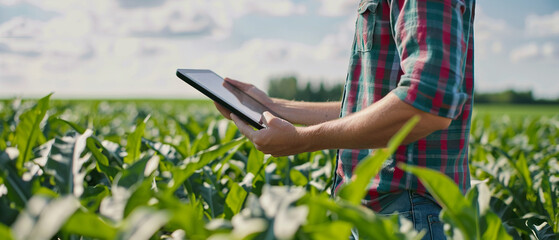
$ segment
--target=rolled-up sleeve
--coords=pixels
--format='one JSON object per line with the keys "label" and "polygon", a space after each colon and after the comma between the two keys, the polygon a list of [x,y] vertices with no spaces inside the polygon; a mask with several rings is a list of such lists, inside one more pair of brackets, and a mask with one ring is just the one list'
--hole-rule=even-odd
{"label": "rolled-up sleeve", "polygon": [[394,13],[392,22],[393,34],[400,58],[403,74],[398,85],[393,91],[401,100],[420,110],[444,117],[455,119],[461,113],[462,107],[469,97],[462,86],[464,78],[464,72],[467,50],[467,39],[468,33],[464,33],[463,24],[463,14],[464,4],[459,0],[405,0],[400,8],[400,12]]}

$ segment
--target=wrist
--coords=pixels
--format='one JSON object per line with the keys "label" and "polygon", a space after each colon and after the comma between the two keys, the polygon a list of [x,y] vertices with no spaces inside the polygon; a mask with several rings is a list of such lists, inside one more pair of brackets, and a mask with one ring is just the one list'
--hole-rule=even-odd
{"label": "wrist", "polygon": [[280,112],[285,108],[285,103],[286,105],[287,100],[276,98],[270,98],[270,103],[268,107],[273,111]]}
{"label": "wrist", "polygon": [[312,152],[325,149],[328,149],[329,146],[326,145],[327,142],[324,135],[323,124],[314,125],[305,127],[300,127],[301,144],[304,149],[304,152]]}

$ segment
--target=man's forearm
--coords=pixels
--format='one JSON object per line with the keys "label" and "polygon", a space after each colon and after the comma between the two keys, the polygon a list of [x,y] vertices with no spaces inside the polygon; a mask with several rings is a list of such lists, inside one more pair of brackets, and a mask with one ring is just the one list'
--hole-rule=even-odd
{"label": "man's forearm", "polygon": [[362,149],[381,148],[386,146],[389,140],[409,119],[415,115],[419,115],[421,119],[420,121],[404,141],[404,143],[409,143],[422,138],[437,130],[443,129],[447,128],[450,123],[450,119],[438,116],[421,111],[402,101],[395,94],[389,94],[385,98],[361,111],[346,117],[316,125],[304,128],[300,128],[302,134],[306,140],[308,151],[313,151],[323,149],[336,149],[340,148],[353,149]]}
{"label": "man's forearm", "polygon": [[280,114],[282,118],[294,124],[300,124],[309,126],[317,124],[336,119],[338,118],[340,113],[341,107],[341,102],[306,102],[292,101],[281,99],[272,99],[276,106],[273,110]]}
{"label": "man's forearm", "polygon": [[[263,116],[263,120],[267,127],[259,130],[254,129],[235,115],[230,115],[235,122],[242,134],[252,141],[257,149],[265,153],[275,156],[284,156],[325,149],[368,149],[385,147],[390,138],[413,116],[419,115],[421,119],[404,141],[404,144],[412,142],[424,137],[437,130],[448,128],[451,121],[450,119],[423,112],[402,101],[395,95],[391,93],[367,108],[348,116],[305,127],[296,127],[291,123],[310,123],[335,118],[330,115],[335,112],[334,104],[322,103],[293,103],[286,104],[288,111],[278,111],[279,114],[286,114],[283,119],[266,112]],[[307,115],[305,117],[290,119],[291,115],[299,112]],[[312,109],[312,114],[306,113],[303,109]],[[321,109],[327,112],[328,114],[322,113]]]}

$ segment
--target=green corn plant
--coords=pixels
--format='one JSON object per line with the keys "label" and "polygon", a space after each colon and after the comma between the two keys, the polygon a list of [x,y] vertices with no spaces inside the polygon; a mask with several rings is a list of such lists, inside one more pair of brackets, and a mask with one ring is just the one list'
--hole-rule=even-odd
{"label": "green corn plant", "polygon": [[470,240],[479,239],[512,239],[507,233],[499,217],[489,210],[488,191],[484,189],[484,199],[479,199],[480,192],[478,187],[474,187],[468,192],[467,197],[463,196],[457,185],[447,176],[437,171],[425,168],[422,168],[404,164],[400,164],[399,167],[416,175],[431,194],[443,208],[441,215],[443,220],[459,230],[464,239]]}

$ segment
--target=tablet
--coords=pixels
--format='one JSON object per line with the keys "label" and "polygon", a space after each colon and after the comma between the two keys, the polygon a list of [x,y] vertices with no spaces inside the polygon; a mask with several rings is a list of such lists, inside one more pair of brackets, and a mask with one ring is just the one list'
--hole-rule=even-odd
{"label": "tablet", "polygon": [[266,127],[263,123],[263,112],[266,111],[273,112],[261,103],[236,87],[228,83],[221,77],[212,71],[204,69],[177,69],[176,75],[181,79],[211,99],[217,102],[257,129],[261,129]]}

